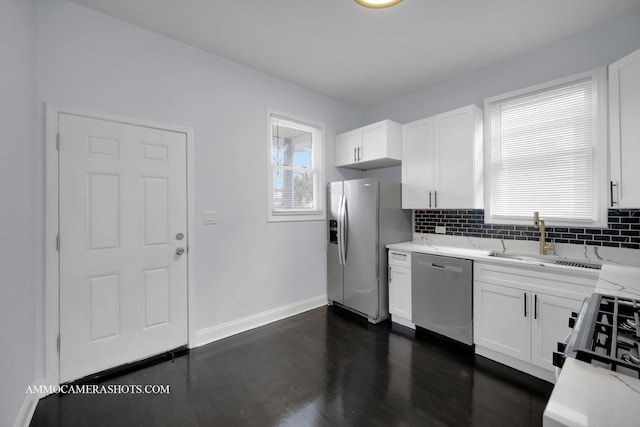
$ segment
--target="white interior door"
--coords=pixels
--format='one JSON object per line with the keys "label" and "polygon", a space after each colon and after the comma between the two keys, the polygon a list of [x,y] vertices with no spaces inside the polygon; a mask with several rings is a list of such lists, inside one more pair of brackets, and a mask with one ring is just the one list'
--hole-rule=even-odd
{"label": "white interior door", "polygon": [[60,147],[59,160],[60,300],[60,382],[67,382],[110,368],[158,354],[188,344],[187,305],[187,219],[186,134],[67,114],[59,114]]}

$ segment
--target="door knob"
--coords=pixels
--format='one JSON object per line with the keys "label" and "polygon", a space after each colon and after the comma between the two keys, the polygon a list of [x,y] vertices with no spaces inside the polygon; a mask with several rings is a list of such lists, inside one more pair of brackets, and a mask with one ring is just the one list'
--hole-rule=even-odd
{"label": "door knob", "polygon": [[183,247],[179,247],[177,248],[175,253],[179,256],[184,254],[185,252],[185,248]]}

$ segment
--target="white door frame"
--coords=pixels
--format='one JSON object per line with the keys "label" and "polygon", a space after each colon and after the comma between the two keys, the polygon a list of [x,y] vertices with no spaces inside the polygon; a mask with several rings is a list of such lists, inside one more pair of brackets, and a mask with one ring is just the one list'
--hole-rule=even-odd
{"label": "white door frame", "polygon": [[58,385],[60,377],[59,345],[58,338],[60,333],[59,314],[59,253],[57,249],[57,238],[59,230],[59,205],[58,201],[59,153],[57,149],[58,118],[61,113],[132,125],[182,133],[186,135],[187,203],[187,223],[188,249],[187,253],[188,333],[188,348],[196,347],[195,332],[195,231],[195,175],[194,132],[193,128],[116,115],[46,103],[46,134],[45,138],[46,148],[46,196],[45,209],[46,213],[45,232],[45,378],[47,385]]}

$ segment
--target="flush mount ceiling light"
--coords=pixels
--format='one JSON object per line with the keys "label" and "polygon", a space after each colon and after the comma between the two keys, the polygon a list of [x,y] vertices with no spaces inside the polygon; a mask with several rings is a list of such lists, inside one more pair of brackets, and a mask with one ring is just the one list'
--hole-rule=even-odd
{"label": "flush mount ceiling light", "polygon": [[390,7],[395,5],[401,2],[403,0],[354,0],[359,4],[365,7],[369,8],[378,9]]}

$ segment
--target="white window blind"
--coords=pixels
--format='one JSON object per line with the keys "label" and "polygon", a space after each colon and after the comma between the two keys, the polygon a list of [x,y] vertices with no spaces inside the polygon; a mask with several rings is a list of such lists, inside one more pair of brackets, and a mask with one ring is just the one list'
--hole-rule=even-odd
{"label": "white window blind", "polygon": [[538,90],[488,102],[490,150],[490,214],[493,220],[507,222],[511,219],[523,219],[530,221],[533,211],[538,211],[546,220],[581,222],[595,222],[598,216],[598,207],[595,202],[597,193],[594,183],[594,140],[597,136],[595,129],[597,125],[596,84],[594,76],[589,77]]}
{"label": "white window blind", "polygon": [[277,115],[270,114],[270,137],[269,149],[270,157],[269,202],[270,212],[269,216],[271,220],[286,220],[315,219],[314,215],[323,217],[322,170],[322,133],[320,128]]}

